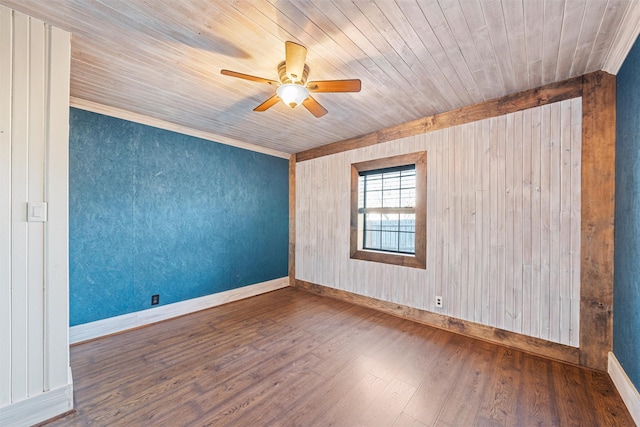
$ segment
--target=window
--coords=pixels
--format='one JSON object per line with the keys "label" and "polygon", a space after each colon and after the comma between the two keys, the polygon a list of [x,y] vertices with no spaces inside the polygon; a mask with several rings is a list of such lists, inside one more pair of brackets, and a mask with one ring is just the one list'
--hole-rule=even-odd
{"label": "window", "polygon": [[363,249],[384,251],[396,253],[415,254],[415,164],[392,168],[380,169],[359,173],[358,194],[358,213],[363,215]]}
{"label": "window", "polygon": [[351,174],[351,258],[421,268],[426,268],[426,151],[353,164]]}

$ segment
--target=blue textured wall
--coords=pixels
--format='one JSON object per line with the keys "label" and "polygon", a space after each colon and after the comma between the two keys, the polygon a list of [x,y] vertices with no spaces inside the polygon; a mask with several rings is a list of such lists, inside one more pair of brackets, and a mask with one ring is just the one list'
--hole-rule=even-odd
{"label": "blue textured wall", "polygon": [[160,294],[161,305],[198,297],[286,276],[288,257],[288,161],[283,159],[76,109],[70,109],[70,326],[150,308],[151,294]]}
{"label": "blue textured wall", "polygon": [[617,87],[616,174],[616,188],[614,288],[614,354],[637,389],[640,389],[640,311],[640,38],[630,52],[617,76]]}

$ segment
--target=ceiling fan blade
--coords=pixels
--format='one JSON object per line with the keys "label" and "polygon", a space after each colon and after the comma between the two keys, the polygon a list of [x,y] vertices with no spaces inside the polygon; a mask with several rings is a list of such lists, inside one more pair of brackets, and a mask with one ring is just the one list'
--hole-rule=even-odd
{"label": "ceiling fan blade", "polygon": [[302,105],[308,109],[317,119],[323,116],[329,112],[317,102],[313,97],[309,96],[308,98],[303,101]]}
{"label": "ceiling fan blade", "polygon": [[280,101],[280,99],[277,94],[271,97],[261,104],[255,108],[254,109],[253,111],[261,112],[265,111]]}
{"label": "ceiling fan blade", "polygon": [[293,82],[300,81],[303,76],[305,63],[306,59],[307,49],[303,46],[288,40],[285,44],[286,56],[286,74],[290,77]]}
{"label": "ceiling fan blade", "polygon": [[361,89],[361,81],[358,79],[351,79],[347,80],[334,80],[316,81],[308,82],[307,87],[310,92],[359,92]]}
{"label": "ceiling fan blade", "polygon": [[222,69],[221,74],[242,79],[263,83],[274,85],[280,84],[276,81],[255,76],[241,73],[233,71]]}

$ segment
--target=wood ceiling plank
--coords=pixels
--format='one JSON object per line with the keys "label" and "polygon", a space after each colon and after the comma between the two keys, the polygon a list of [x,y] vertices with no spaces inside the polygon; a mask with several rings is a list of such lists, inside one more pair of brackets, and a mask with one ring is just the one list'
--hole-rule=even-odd
{"label": "wood ceiling plank", "polygon": [[621,21],[628,6],[628,2],[624,0],[609,0],[599,29],[597,35],[589,61],[587,65],[587,70],[595,71],[600,69],[605,60],[612,43],[618,30],[618,26]]}
{"label": "wood ceiling plank", "polygon": [[584,15],[586,4],[584,0],[566,0],[561,33],[560,51],[559,51],[556,75],[556,79],[565,79],[571,74],[571,70],[577,51],[581,25],[575,25],[576,22],[582,22]]}
{"label": "wood ceiling plank", "polygon": [[448,85],[442,86],[445,96],[449,97],[454,105],[467,105],[469,96],[464,87],[461,80],[450,61],[440,42],[436,36],[418,2],[414,1],[397,2],[404,15],[421,40],[421,44],[416,46],[422,50],[422,46],[429,56],[447,79]]}
{"label": "wood ceiling plank", "polygon": [[[412,93],[420,90],[420,86],[415,82],[420,79],[390,44],[371,22],[361,8],[365,10],[374,6],[373,3],[362,3],[358,5],[349,1],[334,1],[333,3],[340,13],[334,13],[335,18],[344,17],[342,25],[348,30],[348,34],[368,56],[374,58],[380,70],[387,74],[398,91],[406,93]],[[417,106],[418,100],[414,97],[406,96],[404,100],[403,108],[407,109],[413,115],[419,115],[420,110]],[[323,4],[324,8],[328,8],[327,4]]]}
{"label": "wood ceiling plank", "polygon": [[556,75],[558,59],[558,55],[560,50],[560,43],[565,5],[565,0],[545,0],[544,7],[543,53],[543,65],[542,72],[543,84],[549,83],[556,80]]}
{"label": "wood ceiling plank", "polygon": [[504,89],[506,93],[514,93],[518,88],[514,73],[513,66],[509,52],[509,48],[504,15],[501,2],[498,0],[481,1],[482,10],[486,20],[491,42],[496,58],[498,58],[498,68],[504,84]]}
{"label": "wood ceiling plank", "polygon": [[426,2],[420,2],[419,4],[433,31],[458,75],[466,92],[471,99],[478,99],[482,96],[466,61],[461,52],[458,40],[453,35],[449,24],[446,19],[439,4],[428,1]]}
{"label": "wood ceiling plank", "polygon": [[331,40],[341,49],[336,52],[342,51],[353,58],[382,85],[389,87],[398,88],[393,79],[382,70],[372,58],[368,57],[360,46],[342,30],[349,22],[347,18],[337,9],[331,4],[323,2],[321,8],[310,2],[305,2],[296,5],[308,14],[312,13],[314,17],[313,19],[323,30],[327,35],[327,40]]}
{"label": "wood ceiling plank", "polygon": [[528,72],[529,87],[537,87],[543,84],[542,73],[543,45],[543,36],[544,4],[541,0],[536,2],[526,1],[524,3],[526,52],[527,52]]}
{"label": "wood ceiling plank", "polygon": [[525,26],[524,23],[524,7],[522,1],[507,1],[502,3],[509,48],[515,81],[518,87],[528,87],[528,68],[526,52]]}
{"label": "wood ceiling plank", "polygon": [[425,111],[437,111],[448,106],[449,102],[438,87],[435,79],[421,79],[417,77],[430,72],[419,58],[416,52],[412,49],[412,45],[406,41],[406,38],[417,38],[413,29],[407,22],[402,12],[398,7],[396,3],[385,1],[375,3],[371,1],[366,3],[366,8],[359,6],[369,20],[380,32],[384,38],[397,53],[398,57],[412,70],[413,76],[405,75],[405,78],[410,79],[418,86],[417,92],[425,94]]}
{"label": "wood ceiling plank", "polygon": [[[480,93],[485,100],[493,98],[500,92],[497,90],[499,83],[494,77],[495,73],[492,73],[491,65],[495,65],[494,61],[483,61],[480,56],[479,50],[473,35],[477,31],[486,33],[486,23],[482,15],[478,16],[471,15],[471,19],[476,18],[471,22],[467,19],[470,17],[465,14],[463,4],[457,1],[451,1],[441,3],[442,11],[449,26],[449,28],[455,38],[462,55],[471,73]],[[474,2],[463,2],[468,5]]]}
{"label": "wood ceiling plank", "polygon": [[[130,91],[139,86],[147,87],[147,91],[132,98],[132,103],[146,102],[145,95],[153,91],[173,93],[177,98],[182,97],[190,99],[200,99],[207,102],[224,104],[217,96],[227,93],[231,95],[247,97],[251,96],[256,99],[272,94],[274,89],[268,86],[249,82],[238,81],[236,85],[226,87],[216,88],[210,80],[201,80],[199,85],[192,85],[194,79],[176,73],[170,76],[161,74],[156,79],[154,74],[161,70],[152,72],[148,69],[150,61],[144,61],[134,57],[118,68],[114,68],[114,64],[92,51],[86,51],[91,53],[82,54],[82,62],[78,63],[77,59],[72,60],[72,66],[79,66],[71,80],[75,84],[78,76],[93,76],[92,79],[97,79],[101,76],[109,76],[110,80],[105,86],[106,91],[114,93],[113,81],[120,82],[128,87],[128,93],[134,95]],[[148,72],[149,79],[145,81],[135,78],[145,72]],[[215,75],[217,79],[231,79],[228,77]],[[162,81],[162,85],[156,86],[158,81]]]}
{"label": "wood ceiling plank", "polygon": [[[216,0],[92,1],[59,0],[55,1],[0,0],[2,4],[72,33],[71,96],[135,112],[177,124],[282,151],[284,145],[291,153],[363,135],[422,117],[476,103],[602,67],[631,0],[401,0],[337,0],[317,2],[278,0],[244,2]],[[251,113],[253,108],[273,94],[272,88],[219,75],[222,68],[275,80],[277,64],[284,58],[284,41],[299,41],[308,48],[307,64],[312,68],[312,80],[362,79],[362,92],[351,94],[318,94],[318,100],[330,113],[318,120],[303,110],[292,110],[278,104],[264,113]]]}
{"label": "wood ceiling plank", "polygon": [[456,101],[450,94],[454,93],[452,86],[425,46],[420,36],[419,29],[413,27],[412,23],[408,20],[404,12],[403,8],[408,2],[397,3],[385,1],[378,1],[377,5],[381,13],[388,17],[390,23],[401,38],[405,44],[406,48],[411,50],[414,56],[411,66],[419,75],[431,75],[431,82],[422,83],[426,86],[430,86],[427,93],[437,98],[433,101],[437,108],[453,108]]}
{"label": "wood ceiling plank", "polygon": [[597,34],[597,28],[599,28],[607,5],[607,1],[587,0],[581,25],[580,34],[578,40],[570,75],[581,75],[587,73],[587,68],[591,55]]}
{"label": "wood ceiling plank", "polygon": [[479,0],[470,0],[468,1],[462,1],[459,3],[463,11],[465,19],[482,67],[488,81],[483,89],[483,93],[486,98],[491,99],[499,96],[505,92],[503,81],[498,68],[496,55],[492,47],[486,21]]}

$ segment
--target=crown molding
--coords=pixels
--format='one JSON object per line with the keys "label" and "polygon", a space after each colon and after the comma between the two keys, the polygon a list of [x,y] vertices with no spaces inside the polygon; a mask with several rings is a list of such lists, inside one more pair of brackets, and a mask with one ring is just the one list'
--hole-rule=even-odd
{"label": "crown molding", "polygon": [[138,113],[131,112],[126,110],[71,96],[70,99],[70,106],[76,108],[117,118],[158,128],[183,134],[231,146],[277,157],[289,159],[291,154],[276,150],[240,141],[227,137],[207,132],[194,129]]}

